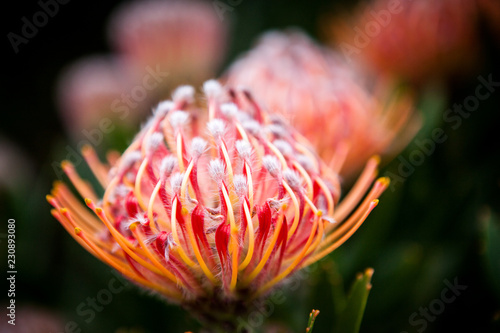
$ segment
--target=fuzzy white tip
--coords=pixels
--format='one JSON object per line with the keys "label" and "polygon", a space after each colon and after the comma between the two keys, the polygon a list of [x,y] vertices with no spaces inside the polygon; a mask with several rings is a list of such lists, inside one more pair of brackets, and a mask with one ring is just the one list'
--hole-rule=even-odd
{"label": "fuzzy white tip", "polygon": [[216,80],[212,79],[207,81],[203,84],[203,91],[207,97],[212,98],[210,97],[215,97],[219,96],[222,92],[222,87],[220,83]]}
{"label": "fuzzy white tip", "polygon": [[218,183],[224,179],[225,171],[225,166],[222,160],[216,159],[210,161],[208,169],[209,173],[213,180],[217,182]]}
{"label": "fuzzy white tip", "polygon": [[136,215],[128,220],[125,225],[125,226],[128,230],[132,224],[139,222],[143,226],[147,224],[148,220],[144,215],[143,213],[137,213]]}
{"label": "fuzzy white tip", "polygon": [[[160,234],[154,234],[150,235],[146,237],[145,236],[144,243],[148,245],[154,243],[152,242],[156,241],[159,235]],[[132,224],[131,222],[129,225],[129,227],[131,223]]]}
{"label": "fuzzy white tip", "polygon": [[308,156],[301,154],[296,156],[296,158],[298,162],[306,171],[310,172],[314,171],[315,166]]}
{"label": "fuzzy white tip", "polygon": [[247,181],[246,177],[242,174],[238,174],[233,177],[234,187],[235,191],[238,196],[239,197],[246,196],[248,192],[248,188]]}
{"label": "fuzzy white tip", "polygon": [[164,255],[165,259],[167,262],[169,261],[170,251],[171,250],[177,245],[175,242],[171,233],[169,233],[165,242],[164,247],[165,245]]}
{"label": "fuzzy white tip", "polygon": [[182,182],[185,174],[177,172],[173,174],[170,180],[171,187],[173,192],[179,194],[181,189]]}
{"label": "fuzzy white tip", "polygon": [[330,223],[331,224],[335,224],[338,222],[332,217],[323,215],[322,217],[321,215],[321,219]]}
{"label": "fuzzy white tip", "polygon": [[164,101],[163,101],[158,104],[154,111],[154,115],[162,118],[166,116],[169,111],[173,108],[174,104],[172,101],[168,100]]}
{"label": "fuzzy white tip", "polygon": [[169,119],[171,126],[174,128],[185,125],[188,121],[189,119],[189,115],[187,112],[183,111],[176,111],[172,113]]}
{"label": "fuzzy white tip", "polygon": [[239,110],[238,109],[237,105],[233,103],[223,103],[225,104],[221,104],[220,109],[223,115],[229,118],[234,118],[237,114]]}
{"label": "fuzzy white tip", "polygon": [[270,208],[276,211],[278,211],[282,208],[283,204],[288,202],[289,199],[287,198],[285,198],[280,200],[272,199],[268,199],[268,202],[270,206]]}
{"label": "fuzzy white tip", "polygon": [[273,141],[273,145],[285,156],[289,156],[293,154],[293,149],[291,145],[286,141],[280,139]]}
{"label": "fuzzy white tip", "polygon": [[108,172],[107,177],[109,179],[115,178],[114,177],[117,175],[118,171],[118,167],[114,166],[113,167],[112,166]]}
{"label": "fuzzy white tip", "polygon": [[192,86],[188,85],[182,85],[184,86],[180,86],[177,88],[175,90],[172,94],[172,98],[175,102],[179,102],[184,101],[188,103],[192,103],[194,100],[195,89]]}
{"label": "fuzzy white tip", "polygon": [[217,138],[221,137],[224,133],[225,129],[225,124],[223,120],[219,119],[214,119],[207,123],[207,128],[210,134],[215,138]]}
{"label": "fuzzy white tip", "polygon": [[302,184],[301,183],[301,179],[299,175],[296,171],[289,169],[283,171],[283,176],[288,185],[295,191],[301,190],[300,189]]}
{"label": "fuzzy white tip", "polygon": [[266,130],[273,135],[278,138],[283,138],[287,137],[288,133],[286,129],[282,126],[277,124],[271,124],[266,127]]}
{"label": "fuzzy white tip", "polygon": [[126,170],[133,166],[138,161],[142,160],[142,155],[140,151],[132,151],[122,156],[121,165],[121,170]]}
{"label": "fuzzy white tip", "polygon": [[263,158],[263,164],[266,169],[271,175],[272,176],[276,178],[279,174],[281,170],[281,165],[280,163],[276,157],[272,155],[265,155]]}
{"label": "fuzzy white tip", "polygon": [[162,133],[160,132],[156,132],[152,134],[151,135],[147,141],[147,145],[146,149],[149,151],[147,152],[154,152],[160,145],[163,142],[164,138]]}
{"label": "fuzzy white tip", "polygon": [[152,117],[148,117],[145,122],[142,122],[140,128],[141,126],[141,131],[138,133],[137,133],[136,137],[140,136],[141,134],[151,127],[151,125],[155,122],[155,118],[154,116]]}
{"label": "fuzzy white tip", "polygon": [[239,140],[235,142],[235,147],[239,156],[244,160],[248,162],[250,160],[252,153],[252,147],[250,143],[244,140]]}
{"label": "fuzzy white tip", "polygon": [[252,116],[248,113],[243,111],[238,111],[236,115],[236,119],[241,123],[242,123],[253,120]]}
{"label": "fuzzy white tip", "polygon": [[274,113],[270,113],[272,114],[269,114],[269,122],[272,124],[278,125],[284,127],[285,129],[288,125],[288,123],[286,120],[282,115]]}
{"label": "fuzzy white tip", "polygon": [[194,137],[191,142],[191,155],[194,157],[198,157],[204,153],[208,144],[207,141],[200,137]]}
{"label": "fuzzy white tip", "polygon": [[[124,198],[130,192],[130,188],[123,184],[116,186],[112,192],[111,193],[108,200],[111,202],[114,202],[120,198]],[[102,207],[102,199],[101,201],[100,199],[101,203],[97,203],[97,206]]]}
{"label": "fuzzy white tip", "polygon": [[261,125],[256,121],[252,119],[242,122],[242,124],[243,128],[249,133],[254,136],[258,136],[261,130]]}
{"label": "fuzzy white tip", "polygon": [[115,196],[123,198],[127,196],[130,192],[131,191],[129,187],[123,184],[122,184],[115,187],[114,194]]}
{"label": "fuzzy white tip", "polygon": [[173,171],[173,170],[177,164],[177,158],[172,155],[170,155],[162,159],[161,163],[160,172],[162,176],[169,177]]}

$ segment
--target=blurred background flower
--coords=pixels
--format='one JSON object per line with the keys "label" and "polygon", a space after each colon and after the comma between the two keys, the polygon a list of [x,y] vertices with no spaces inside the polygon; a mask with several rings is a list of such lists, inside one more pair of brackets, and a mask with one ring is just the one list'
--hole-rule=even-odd
{"label": "blurred background flower", "polygon": [[477,65],[477,60],[482,50],[478,39],[479,31],[479,15],[476,0],[421,0],[417,1],[377,0],[363,3],[354,12],[341,17],[336,13],[330,19],[326,19],[323,28],[333,47],[339,49],[347,59],[360,61],[369,70],[373,70],[376,74],[403,80],[418,85],[435,80],[445,80],[459,77],[474,70]]}
{"label": "blurred background flower", "polygon": [[134,81],[130,70],[119,57],[109,55],[88,57],[74,63],[68,68],[64,70],[59,80],[57,92],[62,119],[65,123],[68,136],[76,140],[84,138],[86,133],[99,126],[99,122],[106,116],[112,116],[115,121],[122,119],[122,123],[133,126],[145,116],[148,110],[145,106],[151,103],[150,99],[143,99],[144,106],[134,108],[133,112],[122,114],[118,112],[121,105],[127,105],[123,99],[131,90],[134,85]]}
{"label": "blurred background flower", "polygon": [[127,62],[140,73],[148,66],[158,66],[170,75],[166,88],[172,89],[179,85],[188,83],[198,86],[206,80],[213,77],[220,68],[227,51],[227,24],[219,19],[213,5],[209,2],[196,0],[148,0],[122,4],[113,14],[110,21],[108,34],[111,44],[116,51],[124,56]]}
{"label": "blurred background flower", "polygon": [[282,115],[309,140],[322,158],[345,177],[350,178],[357,174],[371,156],[378,154],[395,154],[406,145],[419,128],[418,117],[415,113],[411,94],[406,91],[398,92],[395,86],[369,77],[350,65],[338,54],[317,44],[304,33],[299,31],[278,32],[268,32],[259,38],[257,45],[234,63],[224,75],[228,84],[248,89],[268,111]]}
{"label": "blurred background flower", "polygon": [[[76,140],[86,139],[91,141],[102,134],[109,134],[107,139],[133,135],[132,127],[151,112],[151,106],[159,100],[169,97],[175,87],[186,83],[199,85],[216,74],[227,52],[228,27],[218,17],[211,5],[205,1],[189,0],[185,1],[173,0],[129,1],[119,6],[112,14],[107,25],[110,44],[113,50],[107,55],[95,55],[82,58],[61,71],[57,92],[62,118],[65,122],[69,136]],[[102,129],[103,119],[109,119],[110,124],[103,126],[113,128]]]}
{"label": "blurred background flower", "polygon": [[[360,332],[389,332],[498,331],[500,303],[498,259],[500,196],[500,144],[497,138],[500,100],[499,44],[491,27],[498,25],[492,10],[481,4],[480,11],[474,10],[459,20],[464,27],[450,30],[445,45],[472,45],[468,50],[476,54],[461,68],[452,54],[449,64],[440,59],[434,76],[459,77],[433,85],[425,78],[430,73],[426,64],[407,72],[418,78],[418,94],[414,95],[416,108],[422,115],[422,127],[410,144],[381,169],[379,174],[394,178],[379,206],[353,237],[324,261],[292,279],[273,302],[242,319],[260,329],[268,322],[300,332],[307,323],[307,316],[313,308],[321,310],[313,332],[330,332],[348,308],[349,290],[358,272],[373,266],[372,288],[367,301]],[[47,0],[29,3],[12,3],[5,21],[6,30],[23,38],[17,48],[8,40],[2,119],[0,134],[24,152],[34,176],[27,186],[16,186],[0,192],[1,220],[16,219],[16,263],[18,267],[16,301],[19,308],[32,304],[59,314],[63,318],[66,331],[116,332],[131,329],[140,332],[157,332],[166,329],[172,332],[199,331],[200,327],[186,312],[143,294],[83,250],[48,213],[48,205],[43,199],[54,179],[65,176],[54,166],[64,159],[70,159],[83,177],[96,184],[78,154],[79,142],[90,141],[86,136],[77,143],[69,138],[69,129],[61,116],[55,92],[63,69],[88,55],[102,54],[123,57],[123,52],[110,43],[109,23],[112,15],[124,2],[114,0],[93,4]],[[354,12],[359,3],[345,0],[289,1],[244,0],[240,1],[206,1],[219,20],[231,28],[226,57],[215,71],[219,75],[254,44],[258,37],[270,30],[298,27],[317,40],[324,40],[325,14],[355,23],[343,14]],[[94,146],[101,160],[116,158],[116,153],[105,154],[110,145],[122,152],[131,141],[130,131],[117,138],[115,130],[110,133],[101,132],[104,145]],[[466,288],[450,303],[441,300],[442,293],[455,283]],[[422,45],[414,53],[415,58],[424,52],[428,41],[441,39],[407,32]],[[0,229],[0,248],[6,252],[6,224],[2,222]],[[415,30],[437,27],[430,19],[414,26]],[[424,6],[428,1],[401,1],[400,6]],[[394,67],[404,69],[414,58],[410,55]],[[463,31],[466,41],[454,42],[455,31]],[[399,20],[395,20],[371,40],[381,37]],[[132,87],[140,86],[145,73],[141,72]],[[467,40],[469,28],[475,30],[474,42]],[[160,101],[152,92],[152,106]],[[427,308],[430,320],[421,314]],[[359,58],[367,57],[360,48]]]}
{"label": "blurred background flower", "polygon": [[[26,305],[16,308],[16,317],[23,320],[16,320],[16,325],[9,325],[5,319],[0,324],[0,331],[4,333],[35,333],[58,332],[63,332],[65,329],[65,323],[61,315],[38,306]],[[2,307],[7,307],[4,303]]]}
{"label": "blurred background flower", "polygon": [[28,186],[33,181],[34,175],[34,170],[29,157],[22,150],[19,146],[7,139],[0,137],[0,193],[2,192],[6,193],[11,191],[19,193]]}

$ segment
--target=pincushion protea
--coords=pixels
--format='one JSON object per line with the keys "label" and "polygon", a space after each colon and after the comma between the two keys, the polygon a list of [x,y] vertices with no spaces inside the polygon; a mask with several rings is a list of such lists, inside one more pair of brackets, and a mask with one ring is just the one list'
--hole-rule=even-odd
{"label": "pincushion protea", "polygon": [[360,226],[377,203],[378,198],[388,185],[388,179],[381,178],[369,189],[376,177],[378,158],[371,158],[354,187],[340,202],[339,176],[316,157],[306,142],[282,120],[263,112],[248,92],[222,88],[216,80],[205,82],[206,107],[196,107],[192,87],[178,87],[176,102],[167,101],[159,104],[152,117],[121,156],[110,155],[109,164],[102,164],[89,146],[81,152],[105,191],[100,199],[89,184],[80,178],[72,164],[63,161],[62,167],[89,209],[85,208],[64,183],[56,183],[48,200],[53,207],[52,214],[84,248],[137,284],[189,309],[206,322],[216,322],[229,331],[237,313],[264,296],[276,285],[295,272],[325,257],[349,238]]}
{"label": "pincushion protea", "polygon": [[330,40],[333,47],[339,47],[347,58],[357,60],[380,76],[384,75],[400,78],[416,85],[421,85],[435,80],[452,79],[477,69],[477,62],[481,47],[480,42],[478,0],[431,0],[409,1],[374,0],[360,3],[353,15],[340,18],[326,18],[323,27],[326,38]]}
{"label": "pincushion protea", "polygon": [[345,178],[353,178],[363,167],[369,157],[375,154],[393,154],[401,149],[413,136],[418,128],[410,93],[395,94],[387,84],[377,84],[376,89],[368,89],[368,79],[360,74],[354,67],[345,62],[341,56],[332,51],[317,44],[304,33],[298,30],[267,32],[259,38],[257,45],[234,63],[224,75],[227,84],[234,86],[241,86],[249,90],[264,107],[289,119],[292,125],[310,141],[322,159]]}

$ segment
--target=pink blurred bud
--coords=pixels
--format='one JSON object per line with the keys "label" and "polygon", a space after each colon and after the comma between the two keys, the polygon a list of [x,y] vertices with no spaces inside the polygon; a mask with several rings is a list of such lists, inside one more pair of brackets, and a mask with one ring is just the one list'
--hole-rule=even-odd
{"label": "pink blurred bud", "polygon": [[226,50],[226,26],[219,20],[213,7],[210,3],[202,1],[150,0],[146,1],[137,1],[123,5],[112,16],[109,27],[109,33],[111,42],[118,52],[123,53],[131,64],[141,69],[147,66],[159,66],[170,74],[171,87],[188,82],[192,84],[199,84],[214,75],[220,65]]}
{"label": "pink blurred bud", "polygon": [[[139,116],[144,115],[144,108],[137,107],[137,105],[128,105],[123,98],[130,94],[134,85],[134,77],[119,58],[114,56],[94,56],[82,59],[72,64],[62,73],[58,83],[57,96],[60,110],[68,131],[73,138],[78,139],[84,137],[82,131],[98,128],[103,118],[118,119],[123,122],[135,122]],[[123,111],[123,106],[128,109]]]}
{"label": "pink blurred bud", "polygon": [[34,176],[33,163],[19,147],[5,138],[0,137],[0,193],[4,191],[14,191],[28,185],[32,181]]}

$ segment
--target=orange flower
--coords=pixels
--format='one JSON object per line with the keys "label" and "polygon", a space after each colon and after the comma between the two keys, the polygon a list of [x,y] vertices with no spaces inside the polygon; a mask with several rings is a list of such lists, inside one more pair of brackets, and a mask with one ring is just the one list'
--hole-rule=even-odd
{"label": "orange flower", "polygon": [[378,198],[388,185],[388,179],[381,178],[369,189],[376,177],[378,158],[371,158],[353,189],[339,203],[340,191],[338,175],[319,160],[308,147],[308,143],[282,120],[263,111],[248,92],[223,88],[214,80],[204,83],[207,106],[199,109],[195,106],[191,88],[181,86],[177,92],[186,98],[160,103],[152,117],[121,156],[110,155],[108,163],[101,163],[91,147],[85,147],[82,152],[89,166],[104,189],[104,195],[100,198],[87,182],[81,179],[70,162],[64,161],[61,166],[81,197],[85,198],[86,209],[64,183],[57,182],[47,200],[54,207],[52,213],[84,248],[134,282],[196,312],[208,322],[215,321],[265,295],[276,285],[295,272],[325,257],[348,239],[360,226],[378,202]]}
{"label": "orange flower", "polygon": [[360,6],[351,16],[327,19],[323,28],[333,47],[338,48],[349,60],[358,60],[376,72],[376,75],[384,75],[409,81],[417,85],[436,79],[440,80],[458,76],[474,68],[479,50],[479,35],[477,29],[477,0],[429,0],[411,1],[375,0]]}
{"label": "orange flower", "polygon": [[[325,48],[321,48],[304,34],[299,32],[272,32],[264,35],[259,41],[256,47],[232,65],[224,76],[228,84],[235,86],[242,86],[252,92],[263,106],[271,112],[281,114],[290,120],[293,126],[309,140],[323,159],[336,171],[341,173],[344,177],[350,178],[358,172],[370,156],[399,150],[415,133],[417,123],[411,122],[406,126],[413,112],[412,101],[408,95],[402,95],[397,98],[388,98],[388,90],[384,95],[380,92],[372,93],[362,84],[363,78],[338,55]],[[391,146],[399,134],[397,146]],[[403,128],[407,130],[402,136]]]}

